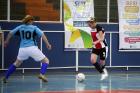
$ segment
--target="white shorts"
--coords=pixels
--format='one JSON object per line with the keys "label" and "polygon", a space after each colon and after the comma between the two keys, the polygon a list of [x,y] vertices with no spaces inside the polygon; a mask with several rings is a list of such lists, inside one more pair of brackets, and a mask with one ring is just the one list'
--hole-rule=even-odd
{"label": "white shorts", "polygon": [[19,52],[17,58],[19,60],[23,61],[29,58],[30,57],[34,59],[36,61],[41,61],[42,60],[46,57],[37,46],[30,46],[32,47],[19,48]]}

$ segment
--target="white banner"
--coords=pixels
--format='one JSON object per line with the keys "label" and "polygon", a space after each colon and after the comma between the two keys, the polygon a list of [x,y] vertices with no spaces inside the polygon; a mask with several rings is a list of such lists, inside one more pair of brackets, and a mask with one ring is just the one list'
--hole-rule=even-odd
{"label": "white banner", "polygon": [[136,49],[140,49],[140,0],[118,0],[118,4],[119,18],[119,48],[122,49],[131,49],[129,50],[133,49],[131,50]]}
{"label": "white banner", "polygon": [[87,19],[90,17],[94,17],[94,11],[93,0],[64,0],[64,17],[65,33],[65,48],[91,48],[92,46],[92,39],[90,33],[90,29],[91,28],[87,27]]}

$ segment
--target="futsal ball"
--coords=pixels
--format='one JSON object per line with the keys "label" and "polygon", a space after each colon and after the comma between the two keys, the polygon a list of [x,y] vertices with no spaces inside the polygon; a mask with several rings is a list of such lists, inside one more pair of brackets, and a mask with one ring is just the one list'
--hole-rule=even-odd
{"label": "futsal ball", "polygon": [[85,75],[82,73],[78,73],[76,77],[76,78],[79,82],[83,82],[85,79]]}

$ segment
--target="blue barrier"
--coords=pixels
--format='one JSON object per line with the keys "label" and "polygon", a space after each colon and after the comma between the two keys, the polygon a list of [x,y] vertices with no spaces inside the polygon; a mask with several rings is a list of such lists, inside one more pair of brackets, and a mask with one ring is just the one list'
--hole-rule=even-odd
{"label": "blue barrier", "polygon": [[[43,42],[40,42],[39,41],[39,46],[42,50],[45,55],[50,59],[50,63],[49,67],[76,67],[76,52],[74,51],[65,51],[64,48],[64,28],[63,24],[58,23],[56,24],[51,24],[45,23],[47,24],[41,23],[43,24],[36,23],[40,28],[44,30],[44,32],[47,36],[49,40],[52,45],[52,50],[50,51],[48,51]],[[102,25],[107,31],[106,36],[109,47],[109,51],[107,60],[106,60],[108,68],[109,67],[117,67],[121,66],[126,67],[140,67],[140,61],[139,63],[140,58],[139,56],[139,52],[119,52],[119,45],[118,28],[118,24],[102,24]],[[6,48],[4,48],[4,68],[0,67],[2,69],[7,69],[11,63],[15,60],[18,52],[18,42],[19,42],[17,37],[16,37],[12,39],[10,45]],[[92,66],[92,64],[90,62],[90,51],[78,51],[78,58],[79,66]],[[30,60],[25,61],[21,67],[19,68],[38,68],[40,67],[40,63],[38,62],[36,62],[32,59],[28,59]],[[1,25],[3,30],[7,30],[9,31],[21,23],[17,23],[13,22],[12,23],[6,22],[0,22],[0,26]],[[3,31],[5,37],[6,36],[8,32],[7,31]],[[2,59],[2,57],[0,57],[1,61]],[[1,65],[2,65],[2,61],[0,64]],[[38,40],[40,41],[40,39]]]}

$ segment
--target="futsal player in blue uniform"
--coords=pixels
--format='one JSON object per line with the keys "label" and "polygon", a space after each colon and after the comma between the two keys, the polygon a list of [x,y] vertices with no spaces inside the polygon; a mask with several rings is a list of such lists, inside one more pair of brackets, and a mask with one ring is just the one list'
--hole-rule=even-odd
{"label": "futsal player in blue uniform", "polygon": [[7,81],[9,77],[16,69],[16,68],[20,66],[24,60],[26,60],[30,57],[34,59],[36,61],[38,61],[42,63],[41,69],[40,72],[40,76],[39,74],[38,78],[45,82],[47,82],[47,78],[45,77],[45,73],[46,73],[49,62],[48,58],[45,56],[37,46],[37,43],[35,39],[37,37],[42,37],[43,41],[45,42],[46,46],[50,51],[51,47],[50,43],[49,43],[47,38],[41,30],[36,26],[32,25],[32,24],[34,20],[32,16],[30,15],[26,15],[24,19],[22,20],[23,22],[23,24],[17,27],[11,31],[9,33],[4,43],[5,47],[6,47],[9,42],[11,38],[11,37],[16,35],[19,36],[21,41],[20,42],[20,46],[17,58],[15,62],[11,65],[6,73],[5,77],[3,78],[3,82],[6,83],[7,83]]}

